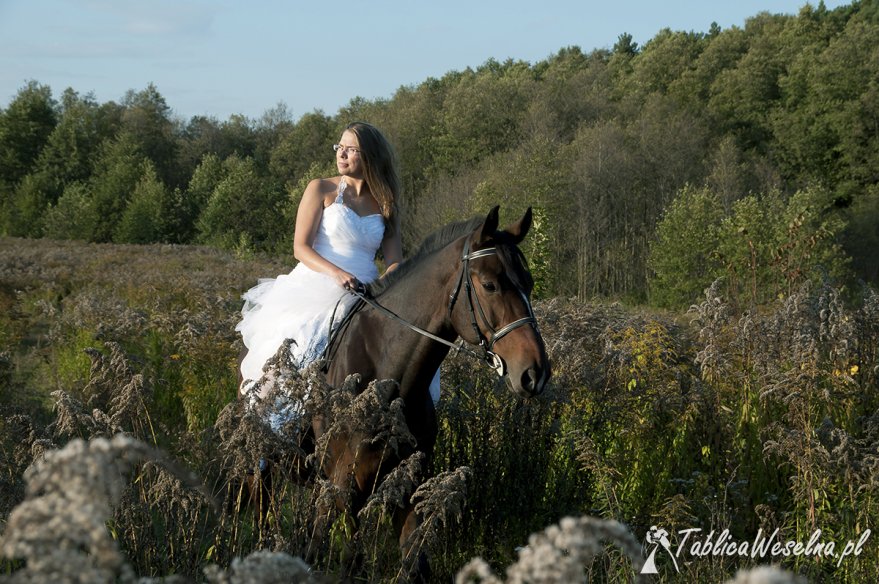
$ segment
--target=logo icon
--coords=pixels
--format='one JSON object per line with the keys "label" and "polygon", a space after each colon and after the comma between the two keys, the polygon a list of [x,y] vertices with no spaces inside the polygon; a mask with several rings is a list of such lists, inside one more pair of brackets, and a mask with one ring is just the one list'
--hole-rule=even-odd
{"label": "logo icon", "polygon": [[660,546],[665,549],[673,561],[676,570],[679,574],[679,568],[668,538],[668,532],[663,529],[656,526],[652,526],[646,536],[646,540],[648,544],[653,544],[654,546],[647,558],[641,570],[640,574],[658,574],[655,562],[655,555]]}

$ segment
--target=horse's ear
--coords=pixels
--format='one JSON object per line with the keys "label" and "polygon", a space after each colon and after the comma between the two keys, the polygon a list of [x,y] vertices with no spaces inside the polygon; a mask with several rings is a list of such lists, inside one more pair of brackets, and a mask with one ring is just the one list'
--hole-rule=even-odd
{"label": "horse's ear", "polygon": [[493,237],[499,225],[499,206],[494,206],[489,212],[482,226],[479,231],[477,239],[477,244],[483,244]]}
{"label": "horse's ear", "polygon": [[528,207],[523,217],[518,221],[512,224],[504,230],[511,235],[515,244],[518,245],[526,236],[532,224],[532,208]]}

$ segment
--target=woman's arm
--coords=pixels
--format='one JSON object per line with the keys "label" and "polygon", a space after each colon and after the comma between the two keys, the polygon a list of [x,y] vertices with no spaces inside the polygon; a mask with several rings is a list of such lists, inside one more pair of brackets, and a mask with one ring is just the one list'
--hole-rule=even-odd
{"label": "woman's arm", "polygon": [[299,205],[297,212],[294,236],[294,257],[313,270],[330,276],[343,288],[353,287],[358,284],[357,278],[324,258],[314,250],[313,245],[322,216],[327,192],[334,192],[333,183],[324,179],[315,179],[308,184]]}
{"label": "woman's arm", "polygon": [[386,266],[385,272],[382,277],[386,275],[397,268],[402,260],[401,225],[400,226],[399,214],[395,213],[393,230],[386,230],[382,243],[382,251]]}

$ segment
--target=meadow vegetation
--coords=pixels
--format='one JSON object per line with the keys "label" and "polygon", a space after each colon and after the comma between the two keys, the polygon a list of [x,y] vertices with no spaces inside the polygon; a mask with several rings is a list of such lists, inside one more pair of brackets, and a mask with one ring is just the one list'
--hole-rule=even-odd
{"label": "meadow vegetation", "polygon": [[[879,436],[876,385],[879,372],[879,296],[867,290],[860,305],[847,305],[837,289],[805,283],[791,295],[755,312],[738,313],[713,288],[685,315],[560,299],[541,301],[535,307],[555,369],[548,393],[529,402],[516,397],[462,354],[444,363],[439,442],[431,469],[421,469],[422,460],[409,460],[378,487],[361,515],[359,534],[352,542],[349,517],[331,517],[332,528],[310,559],[309,578],[391,581],[405,576],[389,520],[393,507],[414,493],[427,518],[420,541],[430,553],[435,581],[493,581],[506,572],[509,581],[561,582],[580,569],[591,581],[630,582],[643,560],[640,544],[651,526],[729,530],[737,540],[752,540],[758,529],[780,529],[780,539],[804,541],[819,527],[827,539],[848,540],[875,526]],[[286,480],[274,481],[265,523],[242,507],[248,473],[259,472],[259,458],[270,457],[283,466],[296,451],[291,437],[270,432],[255,412],[235,401],[238,295],[258,276],[286,269],[274,261],[191,246],[94,244],[6,238],[0,241],[2,280],[2,479],[3,578],[27,582],[29,570],[56,570],[53,553],[80,553],[83,566],[114,581],[164,577],[230,583],[249,566],[294,571],[308,552],[317,499],[339,496],[321,479],[306,486]],[[388,446],[408,439],[385,381],[357,399],[343,386],[311,400],[313,411],[333,412],[338,424],[370,422]],[[810,557],[782,557],[781,567],[815,581],[861,582],[878,569],[879,558],[874,545],[841,563]],[[682,561],[680,581],[722,581],[760,562],[712,556]],[[315,372],[292,369],[278,360],[278,375],[295,395]],[[669,561],[658,566],[672,582],[676,574]],[[76,492],[81,482],[98,481],[82,495]],[[70,538],[67,545],[52,544],[49,536]],[[36,507],[41,515],[28,519],[27,510]]]}

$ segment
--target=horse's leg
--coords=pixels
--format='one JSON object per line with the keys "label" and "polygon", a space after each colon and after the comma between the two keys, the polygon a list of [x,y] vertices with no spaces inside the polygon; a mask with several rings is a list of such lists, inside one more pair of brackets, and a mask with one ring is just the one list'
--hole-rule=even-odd
{"label": "horse's leg", "polygon": [[272,477],[273,473],[271,463],[265,460],[261,460],[259,471],[246,474],[246,484],[248,491],[248,501],[254,511],[255,518],[257,521],[261,531],[266,527],[266,520],[271,507]]}
{"label": "horse's leg", "polygon": [[[325,475],[336,490],[335,497],[321,498],[317,506],[317,514],[312,541],[313,545],[324,540],[328,529],[332,523],[334,511],[342,516],[346,533],[355,534],[359,527],[358,516],[376,485],[378,477],[387,453],[382,449],[371,447],[365,437],[359,435],[355,438],[351,437],[338,438],[331,442],[323,467]],[[358,554],[353,538],[347,540],[341,552],[341,559],[350,577],[355,575],[361,567],[362,557]]]}
{"label": "horse's leg", "polygon": [[[399,534],[399,546],[401,553],[401,580],[408,582],[429,582],[431,574],[428,557],[424,548],[424,539],[420,529],[423,519],[420,514],[416,512],[415,505],[410,499],[404,507],[398,509],[394,515],[394,527]],[[429,434],[419,437],[419,444],[423,446],[422,452],[425,456],[419,475],[419,483],[425,479],[424,475],[431,466],[436,433],[435,411],[430,407],[427,417]]]}
{"label": "horse's leg", "polygon": [[401,580],[407,582],[428,582],[430,578],[430,569],[427,554],[421,549],[423,542],[419,537],[418,527],[421,523],[421,519],[415,510],[415,506],[410,502],[403,508],[398,510],[394,515],[394,527],[400,533],[399,542],[401,553]]}
{"label": "horse's leg", "polygon": [[237,515],[242,515],[246,512],[252,513],[253,519],[260,533],[264,535],[267,524],[267,518],[271,509],[272,501],[271,495],[272,491],[273,473],[272,465],[264,461],[260,461],[260,469],[256,470],[249,469],[244,472],[243,478],[230,480],[225,487],[229,490],[227,510],[231,513]]}
{"label": "horse's leg", "polygon": [[[352,499],[351,490],[355,488],[353,470],[356,464],[356,453],[349,448],[345,439],[337,438],[330,442],[319,464],[329,484],[326,488],[336,491],[328,494],[322,492],[318,497],[315,507],[316,514],[313,523],[313,528],[306,559],[313,560],[323,547],[330,528],[339,516],[343,516],[346,523],[346,531],[352,532],[356,528],[355,515],[352,511],[351,504]],[[343,550],[343,556],[350,556],[350,550]],[[321,420],[315,419],[315,428],[319,427]]]}

